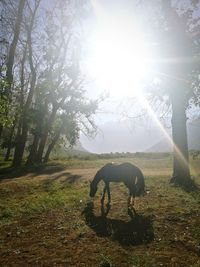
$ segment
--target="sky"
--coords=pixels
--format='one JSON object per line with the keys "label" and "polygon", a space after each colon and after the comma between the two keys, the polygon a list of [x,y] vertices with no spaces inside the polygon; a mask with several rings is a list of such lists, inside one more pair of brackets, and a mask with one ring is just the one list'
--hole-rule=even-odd
{"label": "sky", "polygon": [[[91,0],[94,12],[92,17],[85,24],[87,38],[83,50],[84,55],[81,64],[82,70],[88,79],[87,90],[88,97],[95,98],[104,95],[105,99],[100,103],[98,112],[95,117],[95,121],[98,127],[97,135],[93,138],[88,138],[82,135],[81,140],[84,147],[89,151],[98,153],[105,152],[128,151],[143,150],[155,142],[155,131],[152,132],[151,119],[146,122],[139,123],[139,127],[137,129],[138,120],[128,119],[128,116],[140,116],[143,111],[144,107],[139,103],[138,99],[142,93],[143,87],[143,79],[147,79],[149,74],[148,71],[151,67],[152,47],[150,52],[144,36],[136,20],[136,16],[133,1],[97,1]],[[141,146],[141,141],[138,137],[143,135],[143,140],[147,138],[142,134],[148,132],[150,141],[144,142]],[[132,135],[137,135],[137,142],[133,142]],[[112,142],[108,141],[112,138]],[[147,124],[149,125],[147,130]]]}
{"label": "sky", "polygon": [[[163,116],[162,109],[149,106],[146,96],[146,85],[150,79],[154,83],[159,83],[159,79],[154,70],[155,64],[155,58],[157,58],[157,45],[153,40],[153,35],[142,21],[146,21],[145,14],[152,12],[152,7],[147,0],[145,4],[146,11],[134,8],[133,1],[117,1],[91,0],[93,11],[93,16],[86,21],[85,28],[86,37],[83,49],[83,57],[81,63],[82,69],[88,80],[87,91],[88,96],[92,98],[96,98],[102,95],[106,96],[104,100],[100,103],[98,112],[95,117],[95,121],[98,127],[97,135],[93,138],[81,136],[82,145],[89,151],[98,153],[107,152],[127,152],[144,151],[164,137],[169,139],[170,130],[165,128],[158,118]],[[170,112],[166,117],[166,123],[169,128],[170,122]],[[141,116],[142,113],[149,114],[143,118]],[[181,1],[183,2],[187,4],[187,1]]]}

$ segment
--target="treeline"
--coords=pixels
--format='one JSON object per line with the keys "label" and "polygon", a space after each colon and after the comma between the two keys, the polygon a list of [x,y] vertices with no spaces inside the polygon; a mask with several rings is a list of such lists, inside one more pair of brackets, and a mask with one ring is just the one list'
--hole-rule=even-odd
{"label": "treeline", "polygon": [[97,108],[97,100],[93,101],[87,98],[84,90],[86,81],[81,72],[80,64],[81,48],[81,20],[87,10],[87,6],[84,6],[83,1],[61,0],[54,1],[30,0],[8,1],[0,1],[1,14],[0,57],[0,145],[4,152],[5,160],[9,160],[12,151],[14,166],[20,165],[26,152],[26,164],[33,165],[31,164],[46,162],[55,146],[61,144],[69,146],[74,144],[79,137],[80,131],[84,131],[87,135],[96,130],[92,117]]}
{"label": "treeline", "polygon": [[90,160],[109,159],[112,163],[112,161],[115,162],[115,159],[128,159],[126,160],[133,159],[155,159],[168,158],[172,158],[172,153],[168,152],[156,152],[158,153],[150,152],[114,152],[97,154],[83,151],[73,150],[74,151],[63,153],[64,154],[56,153],[52,153],[51,158],[49,159],[58,161],[67,160],[77,160],[75,159],[82,160]]}

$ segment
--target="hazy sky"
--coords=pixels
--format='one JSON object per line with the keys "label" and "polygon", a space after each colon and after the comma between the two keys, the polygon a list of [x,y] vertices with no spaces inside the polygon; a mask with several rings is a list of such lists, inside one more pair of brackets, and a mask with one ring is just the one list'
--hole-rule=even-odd
{"label": "hazy sky", "polygon": [[[143,1],[144,4],[142,9],[136,9],[132,1],[103,1],[91,0],[94,12],[92,17],[86,22],[85,27],[86,39],[83,48],[83,59],[81,65],[84,72],[89,82],[87,88],[89,97],[96,98],[101,94],[108,95],[100,105],[95,120],[99,128],[97,136],[93,139],[81,136],[81,141],[86,148],[93,152],[139,151],[144,150],[163,138],[163,134],[165,130],[158,121],[158,117],[162,116],[162,112],[159,108],[155,114],[155,109],[150,107],[146,98],[144,87],[150,79],[157,79],[156,74],[151,70],[154,70],[154,60],[157,55],[157,48],[152,38],[152,33],[148,31],[148,25],[141,22],[143,19],[147,23],[145,16],[153,11],[149,1]],[[139,119],[133,120],[145,110],[149,113],[149,118],[141,119],[140,125],[138,125]],[[187,1],[179,1],[182,6],[187,5]],[[170,123],[170,114],[168,114],[167,121],[168,127]]]}
{"label": "hazy sky", "polygon": [[[101,102],[95,120],[98,127],[98,133],[95,139],[82,137],[81,141],[86,148],[93,152],[126,151],[141,150],[151,145],[146,143],[141,146],[132,141],[132,136],[134,132],[136,136],[140,136],[145,132],[149,132],[151,136],[150,128],[144,127],[145,123],[137,129],[138,122],[136,123],[132,120],[128,120],[127,116],[137,116],[141,114],[143,108],[140,104],[136,104],[136,99],[142,91],[142,79],[147,77],[148,59],[151,55],[147,50],[146,42],[136,20],[136,15],[133,3],[135,1],[91,1],[93,5],[94,14],[85,24],[85,32],[87,37],[83,47],[83,58],[81,65],[83,71],[88,79],[87,92],[89,97],[96,98],[101,95],[106,95],[105,100]],[[149,137],[151,143],[155,142],[155,138]]]}

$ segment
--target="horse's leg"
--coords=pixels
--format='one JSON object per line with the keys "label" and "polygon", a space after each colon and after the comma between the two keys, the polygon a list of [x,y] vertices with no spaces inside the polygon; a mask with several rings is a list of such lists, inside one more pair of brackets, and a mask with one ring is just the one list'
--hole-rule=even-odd
{"label": "horse's leg", "polygon": [[128,208],[130,208],[132,195],[130,189],[129,192],[128,203],[127,201]]}
{"label": "horse's leg", "polygon": [[136,212],[134,204],[135,204],[135,195],[136,194],[132,193],[131,200],[131,207],[134,212],[135,216],[136,214]]}
{"label": "horse's leg", "polygon": [[103,190],[103,193],[101,199],[101,204],[103,204],[104,203],[105,195],[107,188],[106,183]]}
{"label": "horse's leg", "polygon": [[128,205],[128,214],[130,214],[132,218],[132,215],[133,217],[132,212],[133,212],[135,216],[136,214],[136,212],[134,206],[135,195],[132,191],[132,190],[129,189]]}
{"label": "horse's leg", "polygon": [[134,207],[135,203],[135,193],[131,192],[131,196],[130,205]]}
{"label": "horse's leg", "polygon": [[111,200],[111,196],[110,191],[109,182],[106,186],[107,188],[108,200],[108,204],[110,204]]}

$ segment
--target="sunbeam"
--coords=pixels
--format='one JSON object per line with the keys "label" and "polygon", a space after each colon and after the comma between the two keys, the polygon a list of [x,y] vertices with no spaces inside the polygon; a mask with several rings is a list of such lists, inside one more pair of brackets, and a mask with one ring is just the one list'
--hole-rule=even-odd
{"label": "sunbeam", "polygon": [[[141,106],[143,106],[147,111],[150,116],[162,132],[166,138],[167,140],[174,149],[177,154],[185,166],[189,166],[187,165],[189,164],[183,155],[180,150],[173,141],[172,137],[171,137],[165,129],[161,122],[159,120],[157,116],[148,102],[144,95],[145,94],[140,94],[138,98],[140,102]],[[192,172],[196,175],[196,174],[195,170],[191,167]]]}

